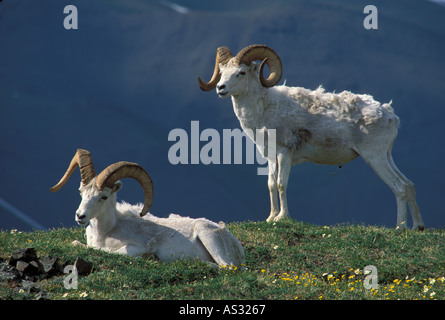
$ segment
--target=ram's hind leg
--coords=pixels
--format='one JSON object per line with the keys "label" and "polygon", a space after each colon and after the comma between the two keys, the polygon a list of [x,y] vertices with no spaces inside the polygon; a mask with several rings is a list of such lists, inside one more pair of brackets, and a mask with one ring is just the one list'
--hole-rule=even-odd
{"label": "ram's hind leg", "polygon": [[389,164],[392,168],[407,185],[408,190],[407,191],[407,200],[412,217],[413,221],[413,230],[424,230],[424,225],[420,211],[419,207],[416,200],[416,194],[413,182],[411,181],[405,176],[400,171],[395,164],[392,157],[391,150],[389,150],[387,155]]}
{"label": "ram's hind leg", "polygon": [[242,246],[236,238],[225,228],[224,224],[220,222],[220,228],[212,228],[202,224],[197,232],[197,239],[207,253],[218,266],[226,266],[228,267],[235,266],[240,269],[242,263],[244,265],[244,251]]}
{"label": "ram's hind leg", "polygon": [[381,179],[388,185],[395,195],[397,204],[397,228],[407,228],[406,221],[407,223],[407,212],[406,203],[408,195],[409,186],[399,175],[393,168],[386,154],[377,155],[375,154],[366,154],[360,153],[366,163],[370,166]]}

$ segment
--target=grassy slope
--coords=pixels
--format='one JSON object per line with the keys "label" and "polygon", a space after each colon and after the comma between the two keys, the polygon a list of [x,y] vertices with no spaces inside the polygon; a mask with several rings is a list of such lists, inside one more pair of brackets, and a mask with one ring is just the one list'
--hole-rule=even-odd
{"label": "grassy slope", "polygon": [[[47,292],[50,299],[296,299],[445,299],[445,229],[429,229],[423,232],[401,232],[380,227],[351,225],[324,227],[293,221],[287,221],[274,224],[259,222],[234,223],[227,226],[243,244],[246,254],[246,270],[236,270],[225,268],[217,270],[199,261],[180,261],[168,264],[154,260],[128,257],[84,248],[73,247],[69,244],[76,239],[83,241],[84,230],[80,228],[68,229],[64,228],[26,233],[6,231],[0,232],[0,258],[6,258],[15,248],[31,246],[35,247],[39,256],[52,255],[72,263],[78,255],[94,264],[94,273],[79,277],[78,290],[66,290],[63,285],[63,276],[41,281],[39,285]],[[363,285],[363,268],[368,265],[377,266],[379,290],[366,290]],[[16,288],[12,289],[4,282],[0,283],[0,299],[14,299],[33,298],[35,294]]]}

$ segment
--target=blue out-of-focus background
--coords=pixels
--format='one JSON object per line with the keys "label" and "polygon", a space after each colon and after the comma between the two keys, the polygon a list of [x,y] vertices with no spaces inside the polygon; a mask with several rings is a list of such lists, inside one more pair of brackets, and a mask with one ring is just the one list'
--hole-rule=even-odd
{"label": "blue out-of-focus background", "polygon": [[[190,121],[199,121],[200,131],[210,127],[218,130],[239,128],[230,99],[220,100],[214,92],[205,93],[199,89],[196,78],[211,79],[217,46],[229,46],[234,54],[247,45],[258,43],[270,45],[283,60],[283,79],[289,85],[315,89],[322,84],[327,91],[365,93],[384,103],[393,100],[393,107],[401,119],[401,127],[392,153],[398,168],[415,183],[418,201],[426,227],[445,227],[445,124],[445,7],[439,1],[417,0],[297,0],[232,0],[218,1],[196,0],[93,0],[2,0],[0,8],[0,229],[31,230],[35,228],[69,227],[75,225],[74,214],[80,201],[77,189],[81,180],[78,170],[59,193],[51,194],[48,189],[61,178],[77,148],[91,151],[97,173],[112,163],[123,160],[139,163],[151,174],[155,189],[152,214],[164,217],[171,213],[226,221],[263,220],[267,218],[270,208],[266,176],[257,175],[258,164],[228,165],[172,165],[168,159],[168,151],[174,142],[168,140],[169,132],[178,127],[190,133]],[[308,163],[293,167],[288,190],[288,203],[292,218],[315,224],[361,223],[394,227],[396,222],[396,201],[390,190],[360,158],[340,168]],[[118,198],[133,203],[144,200],[142,190],[134,180],[125,179]],[[370,3],[378,8],[378,30],[365,30],[363,8]],[[66,30],[63,25],[66,5],[75,5],[78,10],[78,30]]]}

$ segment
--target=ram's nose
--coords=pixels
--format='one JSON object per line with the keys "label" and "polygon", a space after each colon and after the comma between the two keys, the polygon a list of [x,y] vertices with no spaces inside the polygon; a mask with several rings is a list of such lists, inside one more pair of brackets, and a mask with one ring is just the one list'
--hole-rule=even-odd
{"label": "ram's nose", "polygon": [[78,220],[79,219],[80,220],[85,219],[86,215],[84,214],[76,214]]}
{"label": "ram's nose", "polygon": [[78,224],[82,225],[86,223],[86,221],[83,221],[86,219],[86,215],[79,211],[78,212],[77,210],[75,219]]}
{"label": "ram's nose", "polygon": [[216,90],[217,94],[221,97],[226,96],[228,92],[224,90],[226,87],[226,85],[224,84],[220,85],[217,85]]}

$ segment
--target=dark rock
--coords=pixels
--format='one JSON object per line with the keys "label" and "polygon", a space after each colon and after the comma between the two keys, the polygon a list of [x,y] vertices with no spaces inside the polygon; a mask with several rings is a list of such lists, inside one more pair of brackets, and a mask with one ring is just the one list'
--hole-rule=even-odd
{"label": "dark rock", "polygon": [[23,249],[17,249],[12,252],[8,262],[11,265],[15,265],[18,260],[24,260],[25,256],[25,249],[21,248]]}
{"label": "dark rock", "polygon": [[16,262],[16,268],[19,272],[24,273],[25,273],[25,272],[29,265],[30,264],[24,261],[20,260]]}
{"label": "dark rock", "polygon": [[30,293],[36,293],[41,291],[41,290],[34,281],[26,280],[22,280],[21,285],[21,287],[25,290]]}
{"label": "dark rock", "polygon": [[16,268],[7,264],[2,263],[0,266],[0,281],[4,281],[3,280],[10,282],[11,281],[20,281],[20,274]]}
{"label": "dark rock", "polygon": [[35,260],[28,262],[30,263],[20,260],[16,262],[16,269],[21,273],[24,275],[38,275],[40,270],[40,268],[38,262],[34,261]]}
{"label": "dark rock", "polygon": [[53,258],[49,256],[41,258],[40,257],[39,261],[43,269],[43,271],[46,275],[46,276],[50,277],[59,273],[60,269],[58,264],[59,260],[57,257]]}
{"label": "dark rock", "polygon": [[[22,248],[13,251],[7,261],[4,259],[0,261],[0,282],[7,282],[8,287],[16,289],[25,289],[28,293],[35,294],[35,300],[44,300],[48,299],[47,295],[38,284],[41,280],[50,278],[63,273],[63,270],[66,265],[72,265],[72,261],[61,262],[58,257],[53,258],[49,256],[38,258],[34,248]],[[93,264],[78,256],[74,263],[78,275],[89,275],[93,270]]]}
{"label": "dark rock", "polygon": [[34,260],[29,262],[29,273],[32,274],[37,274],[42,273],[43,269],[41,266],[41,265],[38,260],[34,261]]}
{"label": "dark rock", "polygon": [[35,249],[36,248],[31,247],[29,248],[23,248],[17,249],[12,252],[8,262],[10,265],[15,266],[18,260],[19,261],[29,262],[37,259],[37,255]]}
{"label": "dark rock", "polygon": [[80,257],[77,257],[75,261],[74,266],[76,267],[78,275],[87,275],[90,273],[91,273],[93,267],[92,263],[86,261]]}

